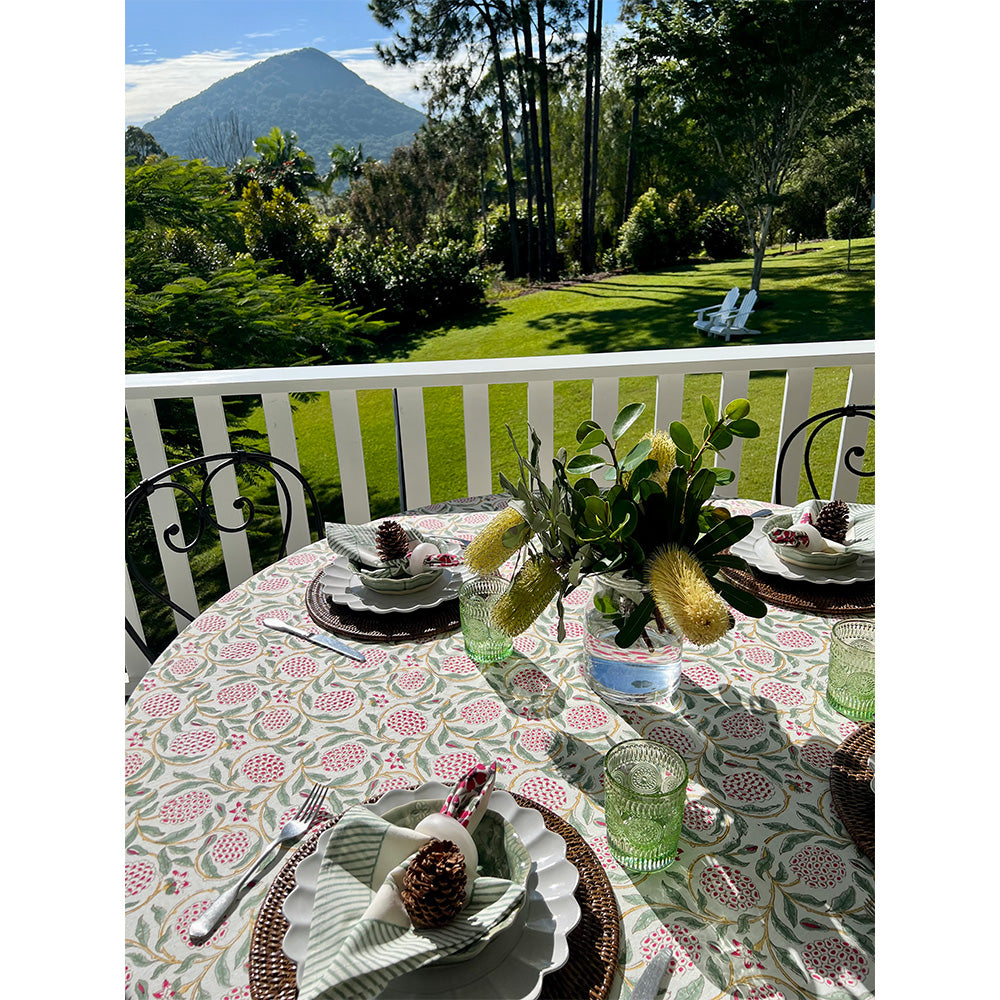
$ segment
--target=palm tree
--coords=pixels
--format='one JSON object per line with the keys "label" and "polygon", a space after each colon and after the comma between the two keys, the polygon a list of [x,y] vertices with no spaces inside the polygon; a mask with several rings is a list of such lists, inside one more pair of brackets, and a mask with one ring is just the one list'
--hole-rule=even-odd
{"label": "palm tree", "polygon": [[329,178],[335,180],[346,178],[349,183],[361,178],[364,173],[365,165],[376,162],[374,157],[364,157],[361,143],[356,147],[346,148],[338,142],[330,152],[331,167]]}

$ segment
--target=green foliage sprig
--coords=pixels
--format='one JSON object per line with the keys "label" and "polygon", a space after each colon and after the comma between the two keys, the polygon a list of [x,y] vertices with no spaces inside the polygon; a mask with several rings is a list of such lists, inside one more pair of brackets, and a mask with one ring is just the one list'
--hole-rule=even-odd
{"label": "green foliage sprig", "polygon": [[[732,470],[705,466],[706,458],[727,448],[735,438],[757,438],[760,427],[749,418],[750,404],[745,398],[731,401],[720,415],[711,399],[701,397],[706,423],[697,433],[678,420],[670,424],[669,437],[663,430],[650,433],[622,455],[622,438],[644,411],[644,404],[632,403],[622,408],[608,433],[594,420],[583,420],[576,433],[577,454],[572,457],[561,447],[554,459],[551,487],[542,479],[539,463],[540,440],[529,424],[530,448],[527,459],[520,452],[508,427],[518,464],[517,481],[499,476],[522,520],[503,531],[503,546],[512,552],[523,548],[530,538],[535,553],[548,561],[560,579],[557,593],[558,639],[565,638],[563,598],[588,575],[618,573],[645,584],[647,559],[665,548],[681,548],[695,561],[716,593],[733,607],[756,618],[766,614],[765,604],[715,575],[724,567],[746,569],[745,561],[723,551],[753,530],[751,517],[730,515],[726,509],[708,503],[716,487],[734,481]],[[628,646],[659,613],[653,598],[647,597],[619,620],[618,645]],[[661,459],[667,447],[675,462],[671,469],[661,468]],[[600,446],[607,455],[590,453]],[[605,485],[593,478],[599,472]]]}

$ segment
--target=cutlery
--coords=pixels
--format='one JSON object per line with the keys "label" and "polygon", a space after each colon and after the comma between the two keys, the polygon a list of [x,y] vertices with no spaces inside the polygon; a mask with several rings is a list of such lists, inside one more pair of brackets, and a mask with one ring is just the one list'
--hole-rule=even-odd
{"label": "cutlery", "polygon": [[364,661],[365,657],[363,653],[338,639],[322,633],[311,633],[306,630],[291,626],[279,619],[273,618],[264,618],[261,623],[268,627],[315,643],[331,649],[358,661]]}
{"label": "cutlery", "polygon": [[631,1000],[654,1000],[659,991],[660,982],[666,970],[672,954],[669,948],[665,947],[653,957],[647,965],[636,984],[631,995]]}
{"label": "cutlery", "polygon": [[256,861],[231,888],[223,892],[201,916],[190,925],[190,935],[195,938],[203,938],[208,936],[214,928],[223,914],[235,900],[239,893],[275,847],[282,843],[297,839],[308,830],[327,794],[328,786],[314,785],[305,801],[293,818],[284,824],[278,836],[273,839],[262,852]]}

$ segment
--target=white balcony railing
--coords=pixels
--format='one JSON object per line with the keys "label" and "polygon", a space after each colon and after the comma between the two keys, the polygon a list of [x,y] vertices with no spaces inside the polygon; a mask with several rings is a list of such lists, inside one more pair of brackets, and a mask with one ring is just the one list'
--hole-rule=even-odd
{"label": "white balcony railing", "polygon": [[[431,504],[423,388],[462,386],[468,496],[492,493],[494,479],[490,443],[489,386],[508,383],[527,384],[528,419],[542,440],[543,454],[553,454],[555,382],[589,380],[592,384],[592,418],[609,427],[619,407],[619,381],[625,377],[656,376],[655,427],[664,428],[680,417],[685,376],[721,373],[720,408],[732,399],[747,396],[751,371],[786,372],[778,442],[808,416],[814,372],[821,368],[848,368],[850,372],[844,403],[869,404],[874,401],[874,340],[848,342],[720,347],[582,355],[268,369],[144,374],[126,376],[126,412],[143,477],[153,475],[168,465],[154,403],[164,399],[192,399],[205,455],[231,450],[222,402],[225,396],[259,396],[264,413],[270,453],[298,467],[298,452],[289,394],[304,392],[328,393],[347,522],[358,523],[371,519],[357,393],[373,389],[396,389],[406,505],[410,508]],[[167,551],[167,583],[172,597],[195,614],[198,610],[187,560]],[[801,435],[784,463],[781,490],[785,498],[797,495],[803,442]],[[868,421],[844,421],[839,454],[856,445],[864,448]],[[856,500],[858,480],[836,471],[832,491],[833,498]],[[165,494],[152,519],[159,532],[177,518],[172,496]],[[743,443],[737,438],[725,454],[725,465],[738,473],[736,482],[718,492],[735,496]],[[235,477],[212,492],[218,509],[237,497]],[[306,525],[302,497],[292,499],[303,507],[292,521]],[[306,543],[308,537],[292,535],[290,551]]]}

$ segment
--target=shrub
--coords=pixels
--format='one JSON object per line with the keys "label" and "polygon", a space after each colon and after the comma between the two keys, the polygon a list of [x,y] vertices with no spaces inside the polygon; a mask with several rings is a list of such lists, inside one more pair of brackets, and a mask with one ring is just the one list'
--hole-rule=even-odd
{"label": "shrub", "polygon": [[335,299],[345,300],[365,312],[383,310],[379,318],[396,322],[405,330],[431,320],[437,321],[466,311],[483,300],[486,276],[479,266],[475,251],[466,243],[453,240],[428,241],[410,248],[391,231],[385,236],[372,240],[365,237],[341,237],[329,257],[330,281]]}
{"label": "shrub", "polygon": [[282,270],[298,282],[308,277],[325,278],[325,240],[315,212],[310,205],[299,201],[282,187],[275,188],[269,197],[257,181],[251,181],[244,188],[239,216],[243,225],[247,249],[255,260],[273,259],[279,261]]}
{"label": "shrub", "polygon": [[848,196],[826,212],[826,224],[828,236],[833,239],[844,239],[869,237],[874,235],[874,220],[873,213],[866,203],[853,196]]}
{"label": "shrub", "polygon": [[709,257],[715,260],[725,260],[743,256],[745,239],[741,213],[737,206],[725,202],[704,211],[698,221],[698,234],[701,245]]}
{"label": "shrub", "polygon": [[621,228],[617,250],[617,257],[620,264],[641,271],[654,270],[666,263],[666,244],[664,208],[660,194],[653,188],[649,188],[637,201],[628,218]]}
{"label": "shrub", "polygon": [[692,191],[684,190],[675,196],[666,206],[664,214],[665,232],[665,250],[668,263],[685,259],[692,255],[700,245],[698,229],[699,210]]}

